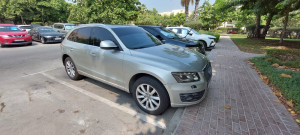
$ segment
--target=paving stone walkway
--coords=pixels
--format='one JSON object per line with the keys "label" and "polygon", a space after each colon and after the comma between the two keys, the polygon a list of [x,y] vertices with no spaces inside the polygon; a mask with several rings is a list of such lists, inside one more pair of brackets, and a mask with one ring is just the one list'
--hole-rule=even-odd
{"label": "paving stone walkway", "polygon": [[[212,63],[213,69],[213,77],[209,87],[209,93],[206,99],[199,104],[192,106],[186,108],[179,124],[175,131],[175,134],[182,135],[203,135],[208,134],[233,135],[238,134],[263,135],[267,134],[274,135],[284,135],[295,134],[300,135],[300,128],[292,117],[283,105],[273,101],[278,98],[272,94],[272,90],[262,81],[256,71],[247,63],[247,59],[260,55],[241,52],[228,36],[221,36],[221,38],[215,49],[214,48],[208,56]],[[223,106],[231,107],[231,109],[227,109]]]}

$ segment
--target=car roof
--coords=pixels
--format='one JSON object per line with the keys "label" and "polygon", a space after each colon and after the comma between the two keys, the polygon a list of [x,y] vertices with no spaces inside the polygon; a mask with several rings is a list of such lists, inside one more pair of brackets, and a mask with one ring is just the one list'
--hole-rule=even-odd
{"label": "car roof", "polygon": [[91,23],[89,24],[83,24],[79,25],[79,27],[83,27],[94,26],[100,26],[108,28],[118,28],[133,27],[138,27],[134,25],[117,25],[107,24],[95,23]]}
{"label": "car roof", "polygon": [[42,28],[48,28],[52,29],[52,27],[46,26],[45,26],[36,27],[39,29]]}
{"label": "car roof", "polygon": [[53,25],[57,24],[68,25],[76,25],[72,23],[54,23]]}
{"label": "car roof", "polygon": [[191,29],[189,27],[166,27],[169,28],[184,28]]}
{"label": "car roof", "polygon": [[157,26],[145,25],[137,25],[140,27],[145,27],[154,28],[158,28],[162,26]]}
{"label": "car roof", "polygon": [[0,24],[0,26],[15,26],[17,25],[11,24]]}

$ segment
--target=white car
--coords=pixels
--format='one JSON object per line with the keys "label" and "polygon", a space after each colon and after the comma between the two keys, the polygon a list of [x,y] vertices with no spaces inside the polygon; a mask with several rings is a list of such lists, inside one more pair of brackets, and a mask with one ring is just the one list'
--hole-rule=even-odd
{"label": "white car", "polygon": [[200,34],[195,30],[188,27],[168,27],[166,28],[171,30],[180,36],[186,38],[190,40],[194,40],[202,42],[205,46],[206,48],[210,48],[215,46],[216,44],[216,37],[211,35],[204,34]]}
{"label": "white car", "polygon": [[18,25],[16,26],[22,30],[26,30],[26,32],[29,32],[31,30],[31,26],[29,25]]}

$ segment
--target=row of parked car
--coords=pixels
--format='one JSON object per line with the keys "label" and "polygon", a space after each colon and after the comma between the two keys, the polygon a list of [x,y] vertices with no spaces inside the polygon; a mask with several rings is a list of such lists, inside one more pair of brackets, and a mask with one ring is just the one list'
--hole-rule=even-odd
{"label": "row of parked car", "polygon": [[[200,49],[206,48],[201,45],[210,45],[208,47],[216,45],[213,37],[209,36],[207,40],[190,40],[185,37],[197,39],[197,32],[187,28],[181,27],[166,28],[155,26],[110,25],[100,24],[85,24],[77,27],[71,30],[61,44],[62,56],[61,58],[67,74],[71,80],[78,80],[83,78],[83,76],[89,77],[131,93],[137,105],[144,111],[150,114],[158,115],[164,112],[170,107],[179,107],[196,104],[202,101],[206,96],[208,92],[208,85],[211,79],[212,73],[211,65],[208,59],[202,53],[206,52]],[[185,35],[179,36],[172,31],[183,31],[184,29],[188,30]]]}
{"label": "row of parked car", "polygon": [[[44,44],[49,43],[62,42],[62,41],[67,33],[69,31],[76,27],[76,24],[66,23],[55,23],[52,27],[46,26],[41,26],[36,24],[28,25],[22,25],[4,24],[0,24],[0,47],[6,46],[13,45],[31,45],[33,40],[38,41]],[[216,42],[216,37],[210,35],[200,34],[196,31],[188,27],[167,27],[167,28],[156,26],[139,26],[146,30],[146,31],[150,33],[163,42],[177,45],[186,47],[197,50],[205,55],[205,49],[210,48],[215,46]]]}

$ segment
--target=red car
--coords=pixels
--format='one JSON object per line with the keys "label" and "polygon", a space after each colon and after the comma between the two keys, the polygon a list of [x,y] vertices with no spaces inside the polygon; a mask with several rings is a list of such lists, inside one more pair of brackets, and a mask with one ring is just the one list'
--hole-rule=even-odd
{"label": "red car", "polygon": [[30,45],[32,44],[32,40],[30,34],[29,34],[25,31],[18,28],[16,25],[12,24],[0,24],[0,45],[1,47],[5,46],[20,45]]}

